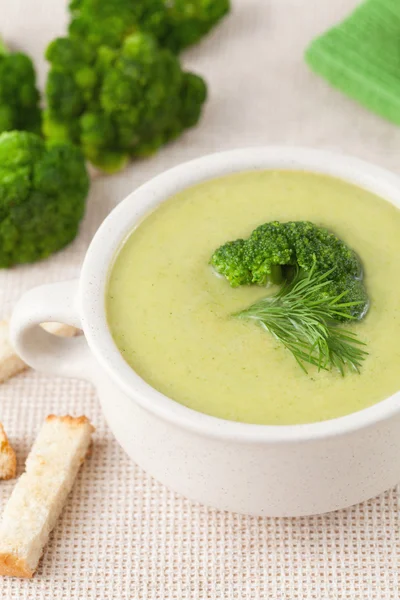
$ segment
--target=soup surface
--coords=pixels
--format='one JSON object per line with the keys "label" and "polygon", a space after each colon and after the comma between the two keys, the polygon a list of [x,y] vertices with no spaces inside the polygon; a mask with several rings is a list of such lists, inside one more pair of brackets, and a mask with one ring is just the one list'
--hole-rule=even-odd
{"label": "soup surface", "polygon": [[[296,424],[329,419],[357,411],[384,399],[400,389],[400,282],[398,260],[400,253],[400,211],[389,203],[363,190],[336,179],[304,172],[278,171],[241,173],[210,181],[184,191],[164,203],[142,221],[120,249],[110,273],[106,301],[109,326],[115,342],[126,361],[144,380],[169,397],[195,410],[229,420],[261,424]],[[369,355],[363,364],[361,374],[351,373],[343,377],[337,372],[319,372],[311,366],[308,375],[304,374],[291,355],[268,333],[253,323],[235,319],[229,316],[267,294],[264,288],[250,286],[233,289],[224,278],[217,277],[208,263],[213,250],[229,240],[248,236],[255,227],[270,220],[309,220],[330,229],[358,253],[364,263],[365,279],[371,303],[367,318],[350,326],[368,346]]]}

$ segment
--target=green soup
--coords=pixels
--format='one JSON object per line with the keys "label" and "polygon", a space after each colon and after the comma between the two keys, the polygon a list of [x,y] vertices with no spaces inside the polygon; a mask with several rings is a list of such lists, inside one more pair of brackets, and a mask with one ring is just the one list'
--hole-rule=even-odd
{"label": "green soup", "polygon": [[[124,358],[141,377],[160,392],[194,410],[225,419],[249,423],[282,425],[315,422],[355,412],[384,399],[400,389],[400,282],[398,260],[400,253],[400,211],[389,203],[366,191],[332,178],[304,172],[269,171],[242,173],[210,181],[186,190],[165,202],[145,218],[125,242],[116,257],[110,273],[106,301],[108,323],[115,342]],[[338,372],[323,372],[311,367],[308,375],[303,373],[290,353],[277,343],[272,336],[253,323],[235,319],[229,316],[265,295],[265,289],[251,286],[232,289],[225,279],[216,276],[208,263],[212,252],[227,240],[248,236],[256,226],[271,220],[309,220],[330,229],[358,253],[364,263],[365,279],[371,303],[367,318],[350,326],[368,346],[369,355],[363,364],[361,374],[351,373],[343,377]]]}

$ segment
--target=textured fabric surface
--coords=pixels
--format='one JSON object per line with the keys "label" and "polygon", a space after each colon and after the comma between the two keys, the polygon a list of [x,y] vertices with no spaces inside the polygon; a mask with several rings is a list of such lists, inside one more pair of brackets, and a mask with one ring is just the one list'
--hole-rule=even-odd
{"label": "textured fabric surface", "polygon": [[[131,463],[109,433],[91,386],[78,381],[49,378],[29,372],[0,387],[0,417],[18,453],[19,471],[43,419],[50,413],[87,414],[97,427],[93,453],[84,466],[54,532],[34,580],[0,579],[1,600],[293,600],[397,600],[399,596],[400,550],[399,493],[396,489],[359,506],[333,514],[299,519],[260,519],[219,512],[193,504],[165,489]],[[96,179],[92,186],[87,217],[78,240],[69,249],[44,263],[0,273],[0,311],[5,316],[21,293],[34,285],[75,277],[89,241],[107,212],[135,187],[153,175],[188,158],[216,150],[244,146],[282,143],[331,148],[360,156],[399,172],[400,131],[328,87],[303,64],[303,52],[310,40],[342,18],[356,6],[356,0],[234,0],[234,14],[202,44],[186,54],[185,62],[205,75],[210,84],[210,99],[202,124],[149,161],[138,162],[121,175]],[[43,82],[44,66],[41,56],[47,41],[63,30],[64,4],[58,0],[0,0],[2,18],[0,28],[7,41],[30,52],[39,65]],[[0,507],[4,505],[15,483],[0,482]]]}

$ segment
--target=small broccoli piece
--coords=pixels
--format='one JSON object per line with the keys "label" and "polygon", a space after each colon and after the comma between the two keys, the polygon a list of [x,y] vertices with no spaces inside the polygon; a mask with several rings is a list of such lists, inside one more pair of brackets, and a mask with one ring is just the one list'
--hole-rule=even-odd
{"label": "small broccoli piece", "polygon": [[186,47],[196,43],[206,34],[229,12],[230,6],[229,0],[109,0],[105,2],[101,0],[73,0],[70,4],[70,10],[72,18],[69,28],[69,36],[77,39],[87,47],[96,50],[100,46],[105,45],[112,48],[119,48],[124,39],[139,29],[155,37],[161,46],[177,53]]}
{"label": "small broccoli piece", "polygon": [[[314,272],[321,275],[333,271],[328,278],[332,282],[321,290],[321,298],[334,297],[344,293],[343,302],[353,302],[357,304],[346,308],[347,318],[363,318],[368,308],[368,297],[362,278],[362,265],[356,253],[332,233],[326,229],[305,221],[282,223],[275,221],[262,225],[254,230],[248,239],[229,242],[215,251],[210,261],[216,271],[227,278],[232,287],[249,284],[266,285],[273,283],[280,283],[284,280],[290,281],[294,274]],[[337,320],[346,320],[346,317],[337,316]]]}
{"label": "small broccoli piece", "polygon": [[89,187],[89,180],[82,155],[78,149],[69,145],[57,145],[47,144],[37,135],[27,132],[14,131],[0,134],[0,267],[5,268],[20,263],[29,263],[45,258],[64,247],[74,239],[85,210],[85,201]]}
{"label": "small broccoli piece", "polygon": [[263,225],[254,230],[246,244],[243,257],[245,264],[252,274],[252,283],[256,283],[260,285],[265,285],[268,283],[280,283],[282,279],[281,267],[294,264],[293,248],[289,243],[285,231],[279,222],[272,222]]}
{"label": "small broccoli piece", "polygon": [[0,42],[0,132],[14,130],[25,130],[39,133],[41,125],[41,112],[39,108],[39,93],[36,87],[36,76],[31,58],[21,52],[9,53],[1,40]]}
{"label": "small broccoli piece", "polygon": [[184,72],[180,92],[179,126],[186,129],[194,126],[198,123],[200,116],[199,106],[201,108],[207,97],[207,87],[205,81],[199,76],[190,72]]}
{"label": "small broccoli piece", "polygon": [[[331,277],[332,281],[331,285],[327,287],[327,291],[331,297],[343,293],[343,297],[342,302],[349,303],[358,303],[347,308],[345,312],[348,313],[350,318],[354,318],[360,321],[366,314],[369,307],[369,299],[363,279],[354,279],[351,275],[347,276],[344,274],[340,277],[336,277],[336,269]],[[341,321],[347,320],[346,317],[336,317],[336,320]]]}
{"label": "small broccoli piece", "polygon": [[91,58],[84,48],[72,38],[60,38],[52,42],[47,50],[46,57],[51,63],[46,89],[48,107],[44,115],[44,131],[47,138],[56,141],[69,141],[80,146],[86,158],[105,172],[114,172],[123,168],[131,157],[144,157],[156,152],[161,146],[180,135],[183,130],[196,124],[200,117],[202,106],[206,98],[206,86],[203,80],[195,74],[182,72],[178,58],[168,50],[160,48],[153,37],[142,33],[135,33],[126,38],[121,48],[116,50],[106,46],[100,47]]}
{"label": "small broccoli piece", "polygon": [[354,251],[332,233],[323,227],[319,227],[310,222],[304,221],[298,222],[290,222],[283,224],[285,234],[291,246],[295,252],[297,264],[307,272],[314,266],[314,262],[317,260],[318,272],[326,272],[334,267],[338,276],[347,275],[354,277],[360,276],[362,268],[359,259]]}
{"label": "small broccoli piece", "polygon": [[245,240],[241,239],[234,241],[228,242],[216,250],[212,257],[211,263],[218,273],[226,277],[232,287],[237,287],[243,285],[248,285],[252,283],[252,275],[250,270],[245,266],[244,261]]}

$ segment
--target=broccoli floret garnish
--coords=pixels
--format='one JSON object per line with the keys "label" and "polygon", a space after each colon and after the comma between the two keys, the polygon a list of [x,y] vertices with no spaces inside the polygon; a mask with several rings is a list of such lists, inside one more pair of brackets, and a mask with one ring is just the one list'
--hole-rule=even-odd
{"label": "broccoli floret garnish", "polygon": [[206,34],[229,12],[230,5],[229,0],[109,0],[73,0],[70,4],[70,10],[72,18],[69,28],[69,35],[77,39],[88,48],[96,50],[99,46],[104,45],[113,48],[119,48],[125,38],[138,29],[155,37],[162,47],[167,48],[176,53],[186,47],[196,43]]}
{"label": "broccoli floret garnish", "polygon": [[47,144],[38,136],[32,133],[17,131],[0,134],[0,267],[4,268],[20,263],[29,263],[45,258],[64,247],[74,239],[85,210],[85,200],[88,192],[89,180],[83,158],[79,150],[72,146]]}
{"label": "broccoli floret garnish", "polygon": [[226,278],[233,287],[252,284],[263,285],[284,283],[277,292],[262,299],[232,316],[258,323],[288,350],[306,374],[306,363],[325,370],[337,369],[343,376],[349,370],[358,372],[368,353],[355,333],[338,327],[339,322],[363,319],[368,309],[369,303],[367,292],[364,285],[362,265],[356,253],[330,231],[307,221],[293,221],[286,223],[274,221],[257,227],[246,241],[242,239],[226,243],[215,251],[210,261],[215,270]]}
{"label": "broccoli floret garnish", "polygon": [[284,283],[276,293],[265,297],[232,316],[258,323],[288,350],[305,373],[307,364],[326,370],[337,369],[343,376],[347,370],[359,372],[363,362],[368,355],[364,344],[353,331],[347,331],[338,326],[341,322],[362,319],[368,310],[369,301],[363,280],[363,271],[361,263],[355,252],[328,230],[306,221],[296,221],[284,223],[276,221],[258,226],[247,240],[240,239],[228,242],[214,252],[210,261],[216,272],[226,277],[232,287],[251,284],[264,285]]}
{"label": "broccoli floret garnish", "polygon": [[4,131],[19,130],[24,130],[39,133],[41,126],[41,112],[39,106],[39,93],[36,87],[36,76],[32,61],[27,55],[21,52],[9,53],[3,43],[0,40],[0,134]]}
{"label": "broccoli floret garnish", "polygon": [[196,75],[182,71],[178,58],[167,49],[160,48],[154,38],[146,34],[137,32],[127,37],[119,49],[102,46],[92,53],[87,51],[87,47],[72,37],[55,39],[49,46],[46,55],[51,64],[46,89],[48,107],[44,116],[44,132],[49,139],[60,141],[70,141],[80,146],[86,158],[96,166],[107,172],[114,172],[124,167],[129,158],[148,156],[153,153],[161,146],[181,134],[184,129],[195,125],[200,117],[202,106],[206,98],[206,86],[204,81]]}
{"label": "broccoli floret garnish", "polygon": [[[229,242],[216,250],[211,258],[211,263],[217,272],[225,276],[232,287],[249,284],[267,285],[272,283],[279,284],[282,280],[289,281],[299,272],[306,274],[313,270],[317,276],[332,271],[329,285],[325,285],[321,291],[321,297],[332,297],[344,293],[346,302],[356,303],[346,308],[349,318],[362,318],[368,309],[368,298],[362,279],[362,265],[356,253],[332,233],[323,227],[319,227],[310,222],[302,221],[282,223],[276,221],[264,224],[254,230],[248,239]],[[337,316],[336,320],[346,320],[345,316]]]}

